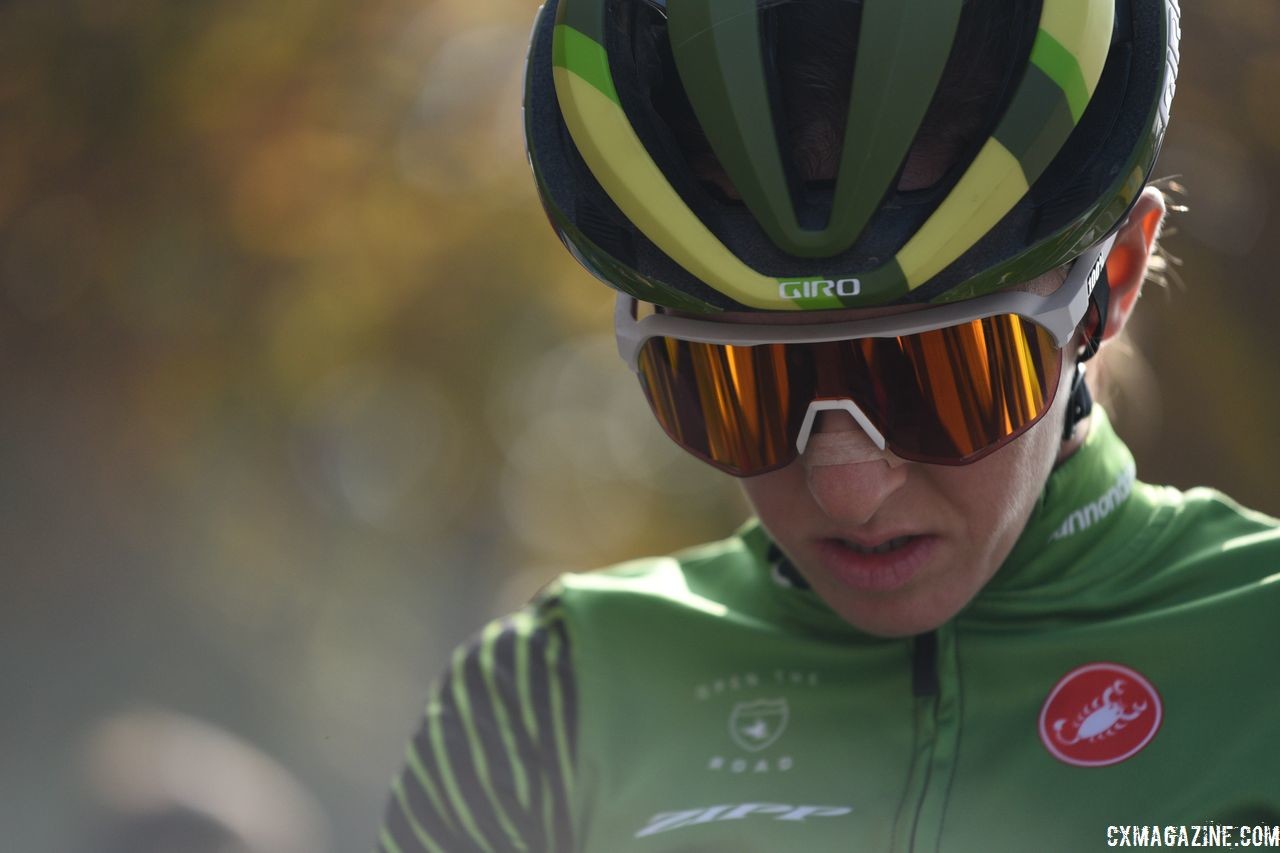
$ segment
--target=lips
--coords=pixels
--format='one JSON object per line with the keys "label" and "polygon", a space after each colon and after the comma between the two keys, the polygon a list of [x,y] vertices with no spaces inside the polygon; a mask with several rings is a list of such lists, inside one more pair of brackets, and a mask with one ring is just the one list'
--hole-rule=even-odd
{"label": "lips", "polygon": [[865,592],[888,592],[906,586],[937,549],[940,541],[936,535],[909,535],[871,540],[833,537],[820,539],[816,544],[819,558],[827,572],[837,581],[846,587]]}

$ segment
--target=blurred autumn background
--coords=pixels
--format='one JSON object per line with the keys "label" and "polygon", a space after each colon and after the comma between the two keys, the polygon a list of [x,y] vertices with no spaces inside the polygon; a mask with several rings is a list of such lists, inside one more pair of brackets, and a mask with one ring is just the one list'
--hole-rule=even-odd
{"label": "blurred autumn background", "polygon": [[[721,536],[745,515],[732,483],[669,448],[612,348],[609,293],[572,264],[544,223],[523,156],[519,108],[522,58],[535,3],[510,0],[388,0],[171,3],[151,0],[9,0],[0,4],[0,630],[0,821],[8,851],[140,851],[128,821],[162,805],[234,830],[247,850],[351,851],[372,846],[386,790],[430,684],[454,645],[487,619],[520,604],[553,575]],[[1277,460],[1280,210],[1273,202],[1280,179],[1280,5],[1272,0],[1224,0],[1185,8],[1183,66],[1171,133],[1157,175],[1180,174],[1191,210],[1174,221],[1178,283],[1143,300],[1129,355],[1113,359],[1117,418],[1147,480],[1216,485],[1262,511],[1280,512]]]}

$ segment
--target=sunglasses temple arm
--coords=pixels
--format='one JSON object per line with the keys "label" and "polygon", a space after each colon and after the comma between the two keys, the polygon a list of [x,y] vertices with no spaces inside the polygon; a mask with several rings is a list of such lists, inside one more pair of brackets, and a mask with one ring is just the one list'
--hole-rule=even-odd
{"label": "sunglasses temple arm", "polygon": [[1091,296],[1091,302],[1097,308],[1098,319],[1096,327],[1086,338],[1084,351],[1078,360],[1078,364],[1087,361],[1097,354],[1105,335],[1107,325],[1110,295],[1110,285],[1104,260],[1098,283],[1095,287]]}

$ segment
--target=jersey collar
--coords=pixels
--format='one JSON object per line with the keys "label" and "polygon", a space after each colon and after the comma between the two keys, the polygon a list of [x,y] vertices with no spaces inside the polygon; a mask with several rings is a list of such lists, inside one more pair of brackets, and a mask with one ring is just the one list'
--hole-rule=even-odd
{"label": "jersey collar", "polygon": [[1122,606],[1134,584],[1134,573],[1144,571],[1139,557],[1163,527],[1160,516],[1172,510],[1160,497],[1160,490],[1138,482],[1133,455],[1115,432],[1104,410],[1095,407],[1089,436],[1083,446],[1052,473],[1017,543],[1000,570],[958,618],[962,621],[993,621],[1013,625],[1026,619],[1064,621],[1085,617],[1096,618],[1100,610]]}

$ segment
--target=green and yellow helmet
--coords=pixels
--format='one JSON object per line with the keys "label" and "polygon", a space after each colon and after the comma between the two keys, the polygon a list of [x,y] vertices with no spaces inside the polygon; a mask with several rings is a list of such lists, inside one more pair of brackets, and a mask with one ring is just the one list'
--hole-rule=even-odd
{"label": "green and yellow helmet", "polygon": [[[535,22],[526,76],[525,118],[528,152],[545,210],[559,235],[581,264],[606,283],[643,301],[691,312],[812,310],[968,299],[1014,285],[1072,261],[1118,228],[1148,180],[1165,132],[1178,63],[1178,0],[550,0]],[[903,179],[904,167],[922,152],[932,152],[940,174],[922,189]],[[814,168],[812,158],[825,145],[831,166]],[[831,131],[815,150],[815,129]]]}

